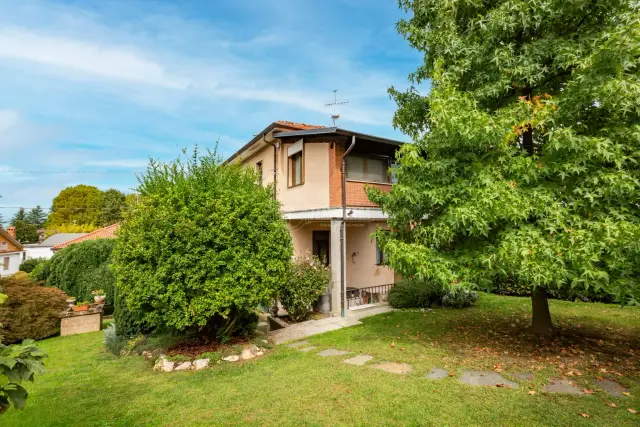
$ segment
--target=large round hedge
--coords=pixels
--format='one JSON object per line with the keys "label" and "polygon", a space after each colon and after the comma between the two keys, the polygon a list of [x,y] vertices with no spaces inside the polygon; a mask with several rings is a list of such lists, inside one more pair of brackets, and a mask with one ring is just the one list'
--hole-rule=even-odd
{"label": "large round hedge", "polygon": [[139,178],[139,203],[127,212],[120,229],[114,254],[118,293],[132,312],[151,327],[167,327],[183,330],[194,327],[205,333],[220,335],[219,327],[233,331],[236,319],[244,317],[245,312],[267,303],[274,297],[285,278],[292,251],[290,235],[270,188],[263,188],[252,170],[235,165],[221,164],[214,153],[201,157],[196,154],[185,162],[177,160],[168,164],[151,163],[146,173]]}

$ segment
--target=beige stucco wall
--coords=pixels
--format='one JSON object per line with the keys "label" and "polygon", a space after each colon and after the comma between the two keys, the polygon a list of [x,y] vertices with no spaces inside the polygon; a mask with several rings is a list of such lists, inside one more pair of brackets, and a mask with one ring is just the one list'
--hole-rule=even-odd
{"label": "beige stucco wall", "polygon": [[302,221],[289,221],[288,223],[292,238],[292,241],[294,249],[294,256],[303,256],[307,251],[311,253],[313,248],[312,243],[312,239],[313,231],[316,230],[330,231],[330,222],[317,222],[305,223]]}
{"label": "beige stucco wall", "polygon": [[282,210],[286,212],[329,207],[329,152],[327,143],[305,143],[303,149],[304,171],[304,184],[294,187],[288,187],[288,165],[287,148],[292,144],[282,144],[279,165],[278,199],[282,204]]}
{"label": "beige stucco wall", "polygon": [[[346,253],[347,281],[347,286],[358,288],[390,284],[394,284],[394,271],[388,267],[380,265],[376,265],[376,245],[375,240],[370,237],[372,233],[376,231],[377,225],[385,229],[385,223],[368,222],[366,223],[353,223],[347,222]],[[357,255],[352,255],[357,252]]]}
{"label": "beige stucco wall", "polygon": [[241,160],[243,165],[255,169],[257,163],[262,161],[263,169],[263,185],[270,185],[273,181],[273,152],[274,148],[272,146],[266,145],[259,151],[255,153],[248,157],[243,157]]}

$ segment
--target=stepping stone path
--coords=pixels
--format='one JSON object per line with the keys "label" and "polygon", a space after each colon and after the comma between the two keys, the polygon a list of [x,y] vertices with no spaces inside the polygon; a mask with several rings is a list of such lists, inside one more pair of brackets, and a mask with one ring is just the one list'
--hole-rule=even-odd
{"label": "stepping stone path", "polygon": [[360,354],[360,355],[354,357],[343,361],[343,363],[354,365],[361,366],[365,365],[367,362],[373,359],[373,356],[364,354]]}
{"label": "stepping stone path", "polygon": [[433,368],[430,373],[426,375],[427,380],[428,379],[437,380],[445,378],[449,376],[449,372],[447,370],[439,368]]}
{"label": "stepping stone path", "polygon": [[629,392],[629,389],[613,381],[606,379],[601,380],[595,380],[596,387],[601,389],[608,394],[615,397],[622,397],[624,392]]}
{"label": "stepping stone path", "polygon": [[300,341],[292,343],[286,345],[286,347],[293,348],[298,348],[309,344],[308,341],[304,340],[302,341]]}
{"label": "stepping stone path", "polygon": [[318,347],[312,346],[308,346],[310,347],[303,347],[305,348],[300,347],[296,348],[300,351],[303,352],[308,352],[313,350],[317,348]]}
{"label": "stepping stone path", "polygon": [[412,366],[408,364],[404,363],[388,362],[384,362],[373,366],[373,368],[379,369],[389,373],[400,374],[407,374],[412,372]]}
{"label": "stepping stone path", "polygon": [[556,380],[553,380],[542,390],[549,393],[559,393],[570,394],[583,395],[585,394],[582,388],[577,387],[575,384],[568,380],[560,379]]}
{"label": "stepping stone path", "polygon": [[513,388],[517,388],[520,386],[516,383],[508,380],[498,373],[493,371],[464,371],[462,376],[460,382],[472,385],[481,386],[491,386]]}
{"label": "stepping stone path", "polygon": [[524,373],[520,372],[522,373],[516,373],[510,374],[514,377],[520,380],[525,381],[532,381],[534,377],[533,378],[533,374],[529,373]]}
{"label": "stepping stone path", "polygon": [[322,351],[317,355],[324,357],[336,356],[340,356],[352,353],[348,351],[339,350],[335,349],[328,349],[323,351]]}

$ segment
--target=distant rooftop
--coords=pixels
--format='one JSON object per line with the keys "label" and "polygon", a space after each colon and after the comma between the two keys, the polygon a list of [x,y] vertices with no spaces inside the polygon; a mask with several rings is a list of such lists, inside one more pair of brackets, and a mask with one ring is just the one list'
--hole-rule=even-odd
{"label": "distant rooftop", "polygon": [[78,243],[89,240],[93,240],[103,238],[116,238],[116,233],[121,224],[117,223],[94,231],[89,233],[83,233],[82,235],[70,240],[64,242],[53,247],[52,250],[57,250],[62,249],[72,244]]}
{"label": "distant rooftop", "polygon": [[42,242],[39,246],[44,247],[51,247],[62,244],[68,241],[84,236],[89,233],[58,233],[49,237]]}

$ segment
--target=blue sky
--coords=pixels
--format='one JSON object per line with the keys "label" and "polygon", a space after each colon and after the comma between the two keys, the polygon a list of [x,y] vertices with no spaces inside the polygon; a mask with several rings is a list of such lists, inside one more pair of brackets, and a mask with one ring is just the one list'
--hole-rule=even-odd
{"label": "blue sky", "polygon": [[[422,60],[395,31],[395,22],[403,16],[395,0],[180,0],[170,1],[102,0],[30,1],[0,0],[0,175],[0,206],[50,206],[52,198],[64,187],[82,183],[128,191],[136,185],[135,174],[143,171],[149,157],[166,160],[176,157],[183,146],[211,147],[218,141],[222,156],[230,155],[275,119],[330,125],[330,110],[323,105],[332,100],[334,88],[351,103],[341,108],[341,127],[378,135],[406,139],[390,125],[395,106],[386,93],[388,86],[407,87],[407,76]],[[14,210],[3,208],[0,212],[7,218]]]}

